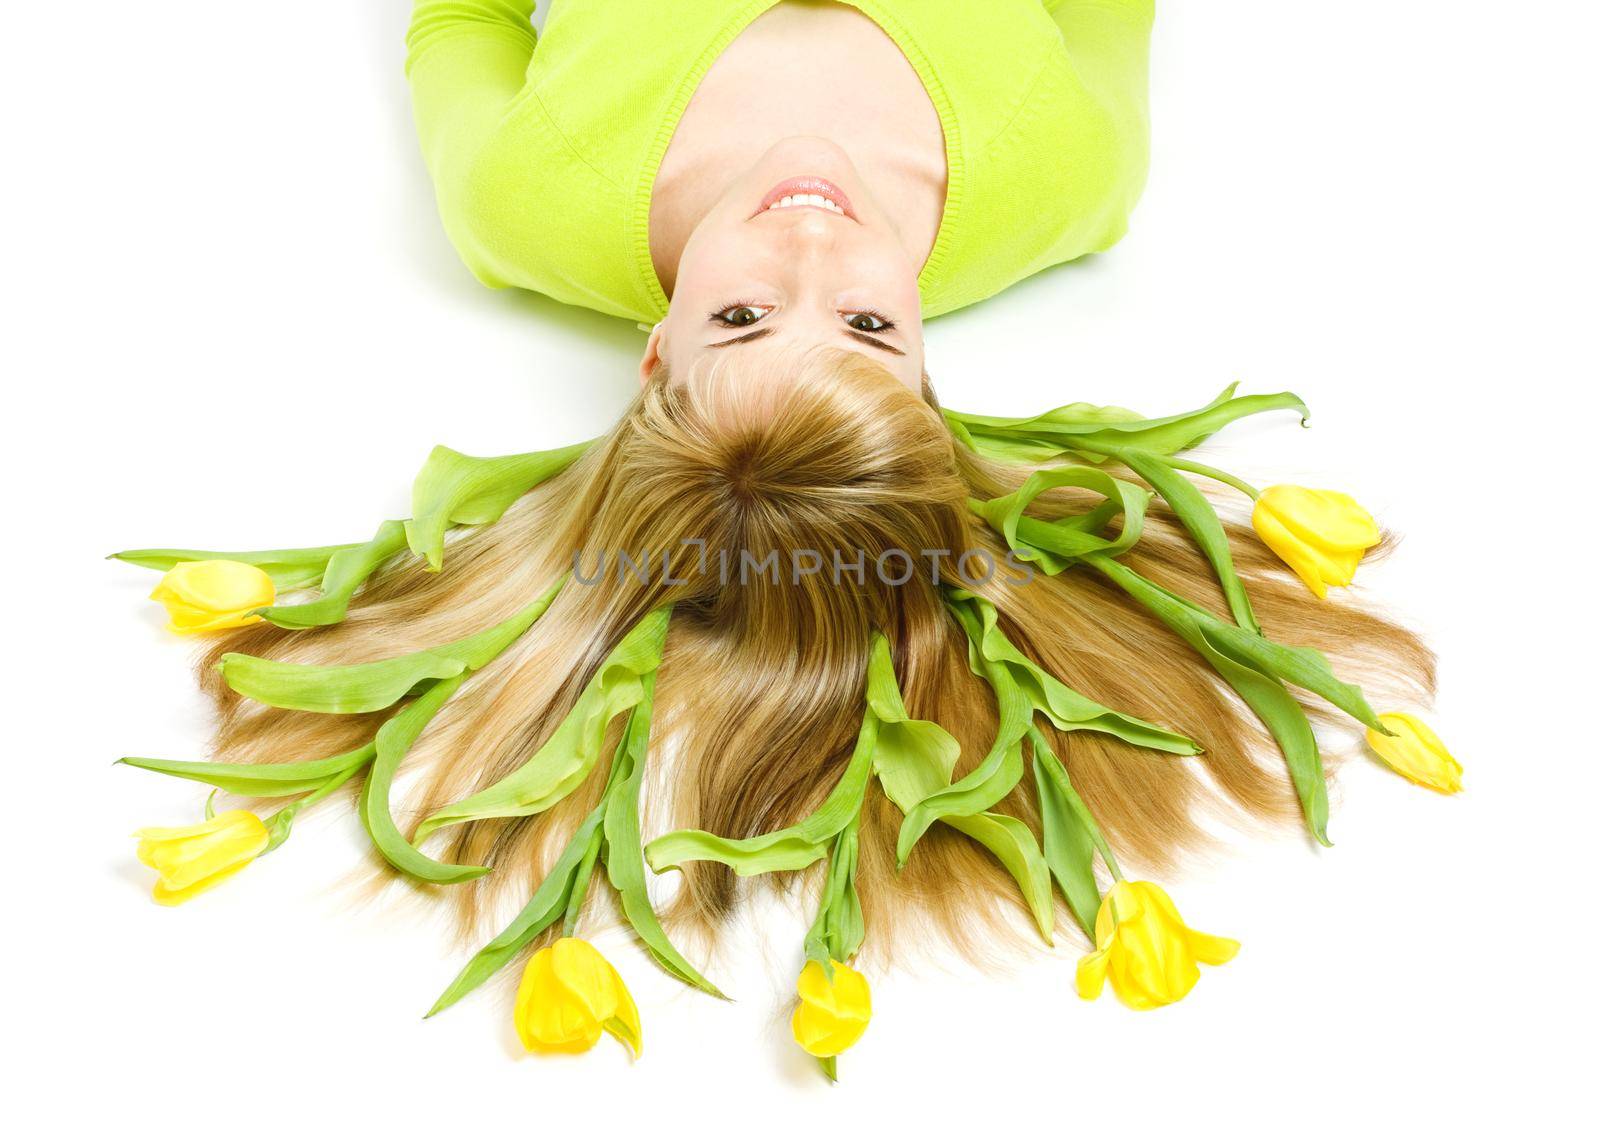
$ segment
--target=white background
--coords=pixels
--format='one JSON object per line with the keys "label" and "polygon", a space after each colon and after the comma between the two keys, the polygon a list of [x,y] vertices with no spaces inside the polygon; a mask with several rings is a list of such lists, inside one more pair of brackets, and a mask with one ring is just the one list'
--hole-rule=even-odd
{"label": "white background", "polygon": [[163,634],[146,573],[99,560],[112,549],[161,544],[248,548],[352,540],[404,507],[409,477],[435,441],[483,454],[547,447],[598,433],[630,396],[640,332],[527,294],[480,289],[446,245],[412,138],[401,70],[404,0],[36,5],[5,17],[5,402],[6,590],[5,808],[8,1097],[37,1098],[31,1121],[79,1108],[121,1120],[571,1120],[588,1111],[750,1120],[978,1112],[1010,1119],[1336,1120],[1500,1110],[1567,1120],[1587,1101],[1594,1009],[1592,636],[1596,205],[1593,51],[1600,23],[1586,3],[1165,2],[1154,45],[1155,172],[1128,239],[1104,258],[1057,270],[929,328],[931,370],[948,405],[1014,414],[1082,398],[1162,413],[1198,404],[1235,377],[1249,390],[1296,389],[1314,406],[1313,430],[1278,419],[1240,425],[1211,459],[1257,475],[1351,490],[1407,538],[1397,556],[1360,582],[1422,629],[1444,657],[1436,724],[1466,767],[1464,794],[1444,800],[1362,760],[1340,775],[1329,853],[1289,839],[1207,857],[1171,889],[1193,924],[1243,939],[1244,952],[1172,1009],[1143,1014],[1072,995],[1072,947],[994,979],[957,966],[875,979],[876,1018],[830,1090],[788,1042],[784,1016],[801,924],[789,913],[762,915],[716,970],[737,1005],[686,993],[615,933],[604,941],[644,1009],[646,1054],[632,1066],[612,1041],[579,1059],[528,1059],[512,1048],[506,994],[494,989],[427,1025],[417,1019],[463,957],[437,920],[396,903],[361,909],[348,886],[365,853],[349,814],[311,819],[271,860],[179,911],[154,908],[128,834],[138,825],[193,820],[197,788],[109,765],[117,755],[197,756],[205,736],[187,645]]}

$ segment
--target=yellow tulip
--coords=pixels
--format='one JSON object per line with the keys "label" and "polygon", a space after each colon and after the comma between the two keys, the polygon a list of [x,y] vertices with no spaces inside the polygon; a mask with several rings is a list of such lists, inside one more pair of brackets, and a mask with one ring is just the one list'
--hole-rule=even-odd
{"label": "yellow tulip", "polygon": [[1188,929],[1168,895],[1153,883],[1117,881],[1104,898],[1096,917],[1096,951],[1079,961],[1076,985],[1082,999],[1097,999],[1108,976],[1118,997],[1132,1008],[1146,1010],[1175,1002],[1187,995],[1199,978],[1197,962],[1219,966],[1232,958],[1239,950],[1239,942]]}
{"label": "yellow tulip", "polygon": [[536,1053],[583,1053],[596,1045],[603,1030],[613,1035],[637,1056],[642,1050],[641,1025],[637,1007],[618,972],[592,945],[580,939],[565,937],[533,954],[521,980],[514,1009],[514,1025],[525,1048]]}
{"label": "yellow tulip", "polygon": [[1349,586],[1366,550],[1380,543],[1381,534],[1373,517],[1350,497],[1338,492],[1277,484],[1262,491],[1254,504],[1252,523],[1260,539],[1292,568],[1318,598],[1327,597],[1327,586]]}
{"label": "yellow tulip", "polygon": [[831,982],[824,968],[818,961],[808,960],[797,979],[797,990],[800,1000],[792,1019],[792,1032],[798,1045],[812,1055],[821,1058],[830,1058],[838,1055],[856,1043],[865,1031],[872,1015],[869,983],[861,973],[837,960],[832,962],[833,976]]}
{"label": "yellow tulip", "polygon": [[165,575],[149,596],[167,609],[172,631],[185,634],[221,630],[261,621],[251,611],[272,605],[276,596],[274,584],[266,572],[254,566],[229,559],[178,562]]}
{"label": "yellow tulip", "polygon": [[1373,751],[1396,772],[1416,783],[1446,794],[1460,792],[1463,767],[1452,756],[1432,729],[1414,716],[1402,713],[1387,713],[1379,716],[1383,725],[1395,733],[1389,737],[1370,729],[1366,730],[1366,740]]}
{"label": "yellow tulip", "polygon": [[231,810],[217,815],[200,824],[171,828],[145,828],[138,831],[138,859],[160,873],[152,893],[154,901],[162,905],[177,905],[211,888],[240,871],[265,850],[269,841],[267,827],[255,813],[243,810]]}

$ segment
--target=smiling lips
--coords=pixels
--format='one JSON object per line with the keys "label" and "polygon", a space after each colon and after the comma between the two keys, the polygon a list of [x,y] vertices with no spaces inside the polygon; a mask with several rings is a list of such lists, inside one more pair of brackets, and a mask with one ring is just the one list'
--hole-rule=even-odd
{"label": "smiling lips", "polygon": [[765,196],[755,214],[794,207],[810,207],[820,209],[858,221],[848,197],[835,183],[819,177],[803,176],[786,180],[773,187]]}

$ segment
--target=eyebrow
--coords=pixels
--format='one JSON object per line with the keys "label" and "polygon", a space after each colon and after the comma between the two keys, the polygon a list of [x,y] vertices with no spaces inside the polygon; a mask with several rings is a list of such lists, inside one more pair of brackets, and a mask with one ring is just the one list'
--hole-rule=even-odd
{"label": "eyebrow", "polygon": [[869,334],[847,329],[846,334],[868,345],[891,353],[898,356],[905,356],[904,352],[881,339]]}
{"label": "eyebrow", "polygon": [[754,341],[772,335],[775,330],[771,328],[761,328],[749,333],[715,342],[705,345],[710,348],[722,348]]}
{"label": "eyebrow", "polygon": [[[722,348],[750,342],[772,336],[776,330],[772,328],[761,328],[754,331],[738,336],[706,344],[707,348]],[[847,329],[845,334],[870,346],[903,357],[905,352],[871,335]]]}

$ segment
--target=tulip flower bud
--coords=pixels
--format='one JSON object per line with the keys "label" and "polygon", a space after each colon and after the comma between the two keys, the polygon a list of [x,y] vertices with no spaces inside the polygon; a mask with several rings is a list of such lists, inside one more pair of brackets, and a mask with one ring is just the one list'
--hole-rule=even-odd
{"label": "tulip flower bud", "polygon": [[228,629],[260,621],[251,611],[271,606],[277,596],[274,584],[266,572],[254,566],[230,559],[178,562],[165,575],[149,596],[167,609],[172,631],[180,633],[195,633]]}
{"label": "tulip flower bud", "polygon": [[1200,977],[1197,963],[1221,965],[1237,954],[1239,942],[1188,929],[1168,895],[1152,882],[1117,882],[1104,897],[1096,917],[1096,951],[1081,960],[1077,972],[1077,988],[1083,999],[1097,999],[1108,976],[1119,999],[1131,1007],[1144,1010],[1176,1002],[1186,996]]}
{"label": "tulip flower bud", "polygon": [[521,980],[514,1009],[514,1025],[525,1048],[536,1053],[583,1053],[595,1046],[603,1030],[623,1042],[636,1057],[642,1050],[641,1025],[636,1005],[618,972],[591,944],[578,938],[564,937],[533,954]]}
{"label": "tulip flower bud", "polygon": [[1452,756],[1435,733],[1425,724],[1414,716],[1402,713],[1387,713],[1379,716],[1383,725],[1394,733],[1388,736],[1368,728],[1365,736],[1369,746],[1390,767],[1413,782],[1446,794],[1460,792],[1463,768]]}
{"label": "tulip flower bud", "polygon": [[154,901],[162,905],[177,905],[211,888],[240,871],[265,850],[269,841],[268,829],[255,813],[244,810],[229,810],[196,825],[173,828],[145,828],[138,831],[138,859],[160,873],[152,893]]}
{"label": "tulip flower bud", "polygon": [[1350,497],[1338,492],[1277,484],[1262,491],[1255,502],[1251,521],[1261,540],[1293,569],[1318,598],[1327,597],[1327,587],[1349,585],[1366,550],[1380,543],[1381,535],[1372,516]]}
{"label": "tulip flower bud", "polygon": [[865,1031],[871,1016],[870,988],[865,977],[854,969],[838,961],[831,961],[832,980],[819,962],[808,960],[798,978],[797,987],[800,1002],[793,1016],[791,1026],[795,1040],[805,1051],[819,1058],[830,1058],[838,1055],[856,1043]]}

